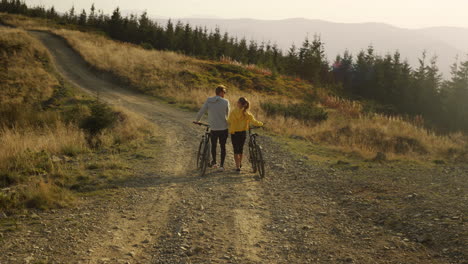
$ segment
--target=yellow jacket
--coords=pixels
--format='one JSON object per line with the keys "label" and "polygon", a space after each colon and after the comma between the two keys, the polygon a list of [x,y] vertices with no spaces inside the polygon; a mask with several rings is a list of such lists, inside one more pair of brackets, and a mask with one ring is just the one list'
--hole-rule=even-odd
{"label": "yellow jacket", "polygon": [[249,124],[251,123],[256,126],[263,126],[262,122],[258,121],[254,118],[253,114],[248,111],[244,114],[243,110],[237,108],[233,110],[229,114],[228,118],[229,130],[230,134],[235,134],[233,133],[238,132],[247,131],[249,128]]}

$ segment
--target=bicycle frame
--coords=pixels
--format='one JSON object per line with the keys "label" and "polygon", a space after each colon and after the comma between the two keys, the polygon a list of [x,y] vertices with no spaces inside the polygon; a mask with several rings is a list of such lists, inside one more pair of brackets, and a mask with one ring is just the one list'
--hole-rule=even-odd
{"label": "bicycle frame", "polygon": [[252,144],[256,145],[256,139],[258,135],[257,133],[253,133],[252,130],[260,128],[261,127],[249,127],[249,145]]}
{"label": "bicycle frame", "polygon": [[203,135],[199,145],[197,156],[197,169],[200,170],[200,176],[204,176],[206,171],[206,169],[209,163],[210,144],[210,140],[211,134],[210,127],[209,125],[197,122],[193,123],[201,126],[205,126],[206,128],[204,135]]}
{"label": "bicycle frame", "polygon": [[261,148],[257,143],[257,138],[258,134],[257,133],[253,133],[252,130],[256,128],[249,127],[249,132],[249,160],[252,166],[253,172],[256,173],[257,171],[262,179],[265,175],[264,162],[262,153]]}

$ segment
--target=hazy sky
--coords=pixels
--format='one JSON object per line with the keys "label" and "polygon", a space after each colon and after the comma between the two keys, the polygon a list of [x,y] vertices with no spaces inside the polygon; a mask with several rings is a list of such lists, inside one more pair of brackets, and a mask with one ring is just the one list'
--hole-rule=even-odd
{"label": "hazy sky", "polygon": [[94,2],[97,9],[102,9],[106,12],[111,12],[117,5],[123,10],[147,10],[149,14],[165,17],[179,18],[186,17],[248,18],[265,19],[278,19],[302,17],[304,18],[328,20],[334,22],[383,22],[402,27],[414,28],[436,26],[451,26],[468,27],[468,0],[325,0],[206,0],[73,0],[25,0],[29,4],[38,4],[48,6],[53,5],[60,11],[68,10],[73,4],[76,8],[83,8],[88,9]]}

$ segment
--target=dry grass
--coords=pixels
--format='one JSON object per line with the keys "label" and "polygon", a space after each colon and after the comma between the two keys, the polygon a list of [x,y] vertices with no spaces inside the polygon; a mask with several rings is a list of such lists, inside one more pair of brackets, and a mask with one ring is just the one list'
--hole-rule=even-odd
{"label": "dry grass", "polygon": [[[2,147],[0,154],[0,169],[5,169],[5,166],[16,166],[14,160],[20,159],[22,153],[46,151],[50,153],[55,154],[74,147],[80,150],[84,148],[83,134],[77,127],[66,125],[58,119],[58,115],[52,112],[39,113],[33,106],[50,98],[60,82],[44,67],[49,63],[49,55],[45,48],[35,39],[31,37],[25,32],[21,30],[5,28],[0,28],[0,58],[7,63],[1,65],[0,78],[0,98],[2,114],[0,118],[4,123],[9,122],[10,128],[0,128],[0,143]],[[42,119],[47,125],[39,128],[35,126],[33,119]]]}
{"label": "dry grass", "polygon": [[5,23],[3,24],[11,25],[27,30],[47,30],[51,28],[49,27],[58,27],[58,25],[54,23],[51,23],[47,20],[38,18],[32,19],[25,16],[19,15],[14,15],[6,13],[0,13],[0,22]]}
{"label": "dry grass", "polygon": [[175,87],[184,86],[177,78],[177,74],[181,71],[186,71],[197,72],[201,70],[198,66],[191,62],[191,59],[182,55],[171,52],[149,51],[139,48],[135,45],[111,41],[102,36],[75,31],[65,30],[56,30],[55,33],[65,38],[72,47],[79,52],[86,61],[98,69],[105,71],[109,71],[121,77],[132,85],[144,91],[151,93],[152,91],[156,92],[161,88],[165,88],[169,82]]}
{"label": "dry grass", "polygon": [[427,158],[438,159],[455,158],[460,159],[466,152],[466,142],[460,135],[442,136],[438,136],[431,132],[422,128],[415,126],[399,118],[394,118],[377,115],[372,116],[364,116],[352,119],[347,118],[333,117],[326,121],[312,127],[298,125],[286,120],[284,121],[284,127],[291,127],[285,131],[288,134],[301,136],[310,140],[336,147],[347,152],[358,152],[363,156],[367,158],[372,158],[378,152],[386,153],[391,158]]}
{"label": "dry grass", "polygon": [[120,119],[114,127],[105,130],[98,136],[98,140],[103,143],[102,147],[108,147],[116,145],[128,144],[132,144],[137,146],[143,143],[143,139],[156,135],[157,128],[156,128],[155,124],[150,122],[146,119],[139,115],[127,109],[118,107],[113,107],[118,114]]}
{"label": "dry grass", "polygon": [[[70,204],[74,196],[67,188],[75,183],[77,175],[84,172],[76,172],[77,168],[64,161],[72,159],[77,160],[81,154],[92,154],[94,148],[90,144],[90,136],[78,126],[91,115],[89,100],[84,100],[79,96],[73,96],[69,89],[61,84],[51,69],[49,53],[42,44],[22,30],[0,27],[0,167],[0,209],[10,211],[25,207],[40,208],[60,207]],[[99,148],[111,148],[119,146],[139,147],[145,139],[154,135],[155,126],[139,116],[124,109],[112,109],[119,117],[116,123],[95,136],[101,143]],[[119,169],[117,157],[111,157],[114,168]],[[47,107],[49,101],[54,101],[53,106]]]}
{"label": "dry grass", "polygon": [[0,143],[2,147],[0,154],[0,170],[14,169],[19,168],[34,168],[35,164],[27,164],[34,161],[30,159],[30,153],[35,153],[46,152],[50,155],[72,155],[84,152],[88,149],[85,138],[84,132],[72,125],[65,125],[59,122],[56,126],[39,129],[32,128],[19,130],[15,129],[4,129],[0,130]]}
{"label": "dry grass", "polygon": [[245,65],[240,62],[236,61],[229,57],[222,56],[220,60],[221,63],[229,64],[239,66],[244,67],[249,70],[257,73],[270,76],[273,74],[271,70],[264,68],[258,66],[254,64],[249,64]]}
{"label": "dry grass", "polygon": [[31,37],[22,30],[5,28],[0,28],[0,41],[1,45],[0,54],[1,67],[0,76],[0,102],[4,103],[31,103],[49,98],[52,94],[54,87],[58,85],[57,80],[47,72],[43,65],[48,63],[49,57],[47,50],[35,39]]}
{"label": "dry grass", "polygon": [[6,128],[0,130],[0,143],[2,147],[0,151],[0,186],[7,187],[0,192],[0,208],[7,210],[13,210],[24,207],[42,209],[67,205],[72,201],[72,197],[67,189],[61,187],[68,177],[66,168],[60,161],[62,156],[75,156],[89,151],[83,131],[74,126],[58,122],[53,127],[35,128],[10,129]]}
{"label": "dry grass", "polygon": [[362,115],[363,107],[359,102],[345,99],[335,96],[329,94],[323,89],[316,89],[316,95],[319,101],[319,104],[325,108],[337,110],[340,114],[344,115],[350,118],[357,118]]}
{"label": "dry grass", "polygon": [[231,87],[241,90],[245,88],[239,83],[245,83],[256,89],[267,89],[271,86],[275,86],[274,93],[290,93],[300,90],[304,87],[311,88],[310,84],[295,81],[291,78],[284,76],[273,77],[270,72],[252,65],[242,65],[234,62],[224,63],[213,61],[200,60],[173,52],[152,50],[147,50],[136,45],[114,41],[97,34],[62,29],[52,31],[56,34],[62,36],[88,63],[100,70],[113,73],[141,91],[158,96],[167,96],[167,92],[171,90],[210,89],[221,82],[226,83]]}
{"label": "dry grass", "polygon": [[22,207],[44,209],[62,207],[68,206],[73,203],[73,197],[68,190],[61,188],[49,181],[39,178],[35,178],[25,184],[17,185],[10,188],[3,189],[0,193],[0,198],[1,208],[8,211],[12,211]]}

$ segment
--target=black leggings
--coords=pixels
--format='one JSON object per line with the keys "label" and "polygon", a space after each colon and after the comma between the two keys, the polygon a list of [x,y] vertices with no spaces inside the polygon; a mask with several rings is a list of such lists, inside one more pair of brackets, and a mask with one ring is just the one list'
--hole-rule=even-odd
{"label": "black leggings", "polygon": [[228,136],[228,130],[221,130],[217,131],[211,131],[211,138],[212,150],[211,148],[212,155],[212,159],[213,163],[216,163],[216,158],[217,142],[219,138],[219,142],[221,150],[221,161],[220,166],[223,168],[226,155],[226,143]]}
{"label": "black leggings", "polygon": [[242,131],[240,132],[236,132],[233,134],[231,134],[231,139],[234,151],[234,154],[243,154],[243,148],[245,143],[246,137],[246,131]]}

